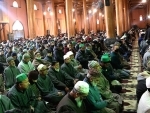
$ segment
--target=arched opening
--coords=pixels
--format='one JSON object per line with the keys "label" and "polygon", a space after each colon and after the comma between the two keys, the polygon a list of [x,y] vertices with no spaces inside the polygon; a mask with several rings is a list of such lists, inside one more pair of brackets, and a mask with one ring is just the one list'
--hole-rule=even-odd
{"label": "arched opening", "polygon": [[37,7],[34,3],[34,10],[37,10]]}
{"label": "arched opening", "polygon": [[15,0],[13,3],[13,7],[18,8],[19,7],[17,2]]}
{"label": "arched opening", "polygon": [[16,20],[13,25],[12,28],[13,33],[14,35],[14,39],[17,39],[15,40],[22,38],[24,38],[24,29],[22,23],[18,20]]}

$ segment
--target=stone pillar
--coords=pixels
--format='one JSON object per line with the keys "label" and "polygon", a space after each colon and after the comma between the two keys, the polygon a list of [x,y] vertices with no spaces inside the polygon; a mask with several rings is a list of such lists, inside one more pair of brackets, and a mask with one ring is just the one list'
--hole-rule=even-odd
{"label": "stone pillar", "polygon": [[123,0],[124,4],[123,10],[124,12],[124,31],[127,31],[128,29],[128,20],[127,11],[128,9],[127,8],[128,0]]}
{"label": "stone pillar", "polygon": [[34,3],[33,2],[35,1],[31,0],[26,0],[27,12],[28,22],[28,26],[29,38],[33,38],[36,37],[35,28],[35,23],[34,25],[35,20],[34,7]]}
{"label": "stone pillar", "polygon": [[6,28],[6,24],[2,24],[2,29],[3,27],[2,31],[3,29],[3,34],[4,40],[7,40]]}
{"label": "stone pillar", "polygon": [[123,20],[123,9],[122,0],[115,0],[116,12],[116,17],[117,31],[117,35],[120,36],[121,36],[124,31],[123,26],[124,21]]}
{"label": "stone pillar", "polygon": [[66,12],[66,20],[67,28],[68,38],[69,38],[74,35],[73,32],[73,26],[72,28],[73,24],[72,11],[72,4],[73,0],[65,0]]}
{"label": "stone pillar", "polygon": [[128,22],[127,20],[128,26],[128,31],[131,27],[130,22],[131,21],[130,18],[131,14],[129,5],[129,1],[128,0],[127,7],[127,16]]}
{"label": "stone pillar", "polygon": [[[105,7],[104,5],[105,9],[105,20],[106,30],[106,34],[108,39],[113,38],[115,38],[115,31],[114,20],[113,16],[114,16],[113,12],[114,8],[113,10],[112,0],[108,0],[104,0],[104,3]],[[108,5],[106,1],[110,1],[109,2]]]}
{"label": "stone pillar", "polygon": [[58,34],[57,22],[56,13],[57,13],[56,10],[54,2],[54,0],[51,0],[52,11],[53,13],[52,17],[52,21],[53,31],[51,33],[55,36],[59,35]]}
{"label": "stone pillar", "polygon": [[88,32],[87,19],[87,11],[86,4],[86,0],[83,0],[83,7],[84,19],[84,27],[85,33],[87,36]]}
{"label": "stone pillar", "polygon": [[[44,31],[44,35],[47,35],[46,22],[46,17],[44,16],[47,16],[43,14],[43,25]],[[45,4],[43,4],[42,7],[43,13],[45,10]]]}

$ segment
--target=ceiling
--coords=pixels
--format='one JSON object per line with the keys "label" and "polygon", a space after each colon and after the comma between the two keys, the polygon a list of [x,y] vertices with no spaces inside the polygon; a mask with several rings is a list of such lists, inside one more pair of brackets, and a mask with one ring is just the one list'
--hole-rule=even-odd
{"label": "ceiling", "polygon": [[[141,3],[142,0],[127,0],[129,1],[129,5],[131,9],[134,8],[144,8],[146,4],[147,3]],[[76,8],[78,10],[82,10],[83,8],[83,2],[82,1],[84,0],[73,0],[73,4],[74,8]],[[99,5],[100,2],[97,1],[104,1],[102,0],[86,0],[87,8],[91,8],[92,5]],[[65,4],[65,0],[54,0],[55,6],[64,6]],[[40,3],[44,4],[52,1],[50,0],[33,0],[35,1],[42,2]],[[115,0],[113,0],[113,3],[115,3]]]}

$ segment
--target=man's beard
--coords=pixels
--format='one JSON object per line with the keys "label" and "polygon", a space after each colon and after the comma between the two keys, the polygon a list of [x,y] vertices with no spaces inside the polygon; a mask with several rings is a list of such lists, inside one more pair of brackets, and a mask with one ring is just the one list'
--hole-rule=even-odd
{"label": "man's beard", "polygon": [[81,101],[80,97],[79,97],[75,99],[76,102],[78,107],[81,107],[82,105],[82,99]]}

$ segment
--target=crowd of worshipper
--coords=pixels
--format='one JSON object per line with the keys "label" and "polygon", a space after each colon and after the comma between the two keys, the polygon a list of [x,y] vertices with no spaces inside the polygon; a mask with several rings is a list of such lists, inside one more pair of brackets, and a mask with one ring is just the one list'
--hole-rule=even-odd
{"label": "crowd of worshipper", "polygon": [[137,81],[138,81],[136,89],[137,101],[137,113],[149,113],[150,111],[149,99],[150,97],[150,26],[148,25],[146,30],[144,30],[144,29],[139,32],[139,37],[138,42],[139,48],[142,64],[142,72],[140,72],[137,76]]}
{"label": "crowd of worshipper", "polygon": [[0,90],[3,94],[0,97],[0,113],[50,113],[54,112],[59,113],[121,113],[123,109],[123,98],[119,95],[123,92],[121,83],[122,79],[128,79],[131,75],[130,71],[130,67],[129,63],[132,50],[132,45],[135,38],[135,33],[133,29],[128,32],[124,33],[122,37],[116,37],[116,41],[112,45],[106,46],[105,41],[106,40],[104,33],[101,33],[89,35],[77,35],[76,37],[72,37],[68,39],[65,35],[60,38],[53,38],[52,36],[38,37],[34,39],[22,39],[11,41],[2,42],[0,45]]}

